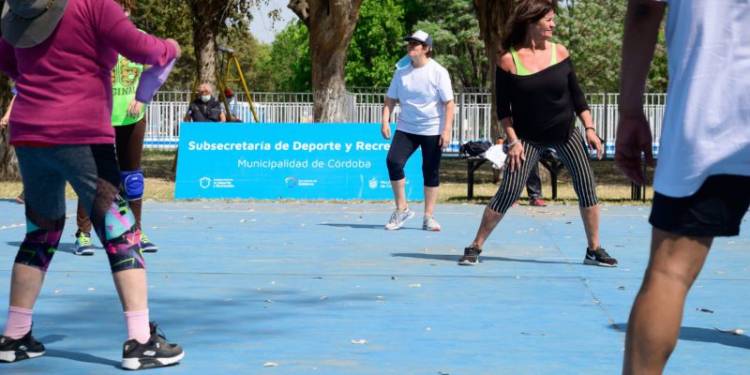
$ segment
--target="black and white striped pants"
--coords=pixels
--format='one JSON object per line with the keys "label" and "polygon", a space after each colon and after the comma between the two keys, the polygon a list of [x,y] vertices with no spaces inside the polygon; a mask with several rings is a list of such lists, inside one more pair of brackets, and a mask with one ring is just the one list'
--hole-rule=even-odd
{"label": "black and white striped pants", "polygon": [[570,172],[575,190],[579,200],[579,207],[590,207],[597,204],[596,188],[594,178],[581,133],[576,129],[572,133],[567,142],[559,144],[538,144],[521,140],[524,148],[525,159],[520,168],[511,173],[510,168],[506,165],[500,187],[488,206],[493,211],[504,214],[520,196],[533,167],[538,163],[543,150],[547,148],[555,149],[564,166]]}

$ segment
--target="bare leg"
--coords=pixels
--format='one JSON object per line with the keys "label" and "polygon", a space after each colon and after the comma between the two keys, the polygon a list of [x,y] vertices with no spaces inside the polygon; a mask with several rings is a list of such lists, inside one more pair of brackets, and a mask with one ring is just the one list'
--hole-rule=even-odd
{"label": "bare leg", "polygon": [[400,179],[402,180],[391,181],[393,193],[394,193],[394,199],[398,210],[402,211],[406,210],[408,206],[405,195],[405,179]]}
{"label": "bare leg", "polygon": [[481,249],[484,243],[496,226],[501,220],[504,216],[503,214],[496,212],[492,210],[488,207],[486,207],[483,214],[482,220],[471,246]]}
{"label": "bare leg", "polygon": [[623,374],[661,374],[671,353],[676,345],[680,329],[686,295],[703,266],[713,239],[709,237],[689,237],[676,235],[654,228],[652,234],[651,255],[641,288],[635,301],[630,315],[626,339]]}
{"label": "bare leg", "polygon": [[123,307],[123,311],[140,311],[148,309],[148,302],[147,279],[145,269],[132,269],[113,273],[113,279]]}
{"label": "bare leg", "polygon": [[433,216],[436,203],[438,197],[438,193],[439,187],[429,187],[425,186],[424,189],[425,200],[424,215],[425,217],[429,217]]}
{"label": "bare leg", "polygon": [[79,199],[77,209],[77,234],[80,232],[87,233],[90,237],[92,230],[92,223],[88,215],[86,207],[82,203]]}
{"label": "bare leg", "polygon": [[41,290],[45,275],[43,271],[38,268],[22,264],[15,263],[13,267],[11,284],[10,305],[27,309],[33,309],[36,300]]}
{"label": "bare leg", "polygon": [[600,213],[600,207],[598,204],[590,207],[580,208],[581,215],[584,226],[586,236],[589,249],[594,250],[600,247],[599,231]]}

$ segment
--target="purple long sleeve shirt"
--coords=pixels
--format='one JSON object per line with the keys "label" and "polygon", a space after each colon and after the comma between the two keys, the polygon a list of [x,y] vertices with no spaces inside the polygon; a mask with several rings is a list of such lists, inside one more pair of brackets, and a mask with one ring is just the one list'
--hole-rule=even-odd
{"label": "purple long sleeve shirt", "polygon": [[117,60],[118,52],[133,62],[150,65],[164,65],[176,56],[176,48],[166,41],[139,31],[125,15],[121,7],[112,0],[69,0],[66,10],[56,29],[46,41],[31,48],[15,48],[0,38],[0,70],[15,81],[18,92],[10,119],[10,140],[13,145],[108,144],[114,143],[114,133],[111,123],[112,93],[111,84],[111,72]]}

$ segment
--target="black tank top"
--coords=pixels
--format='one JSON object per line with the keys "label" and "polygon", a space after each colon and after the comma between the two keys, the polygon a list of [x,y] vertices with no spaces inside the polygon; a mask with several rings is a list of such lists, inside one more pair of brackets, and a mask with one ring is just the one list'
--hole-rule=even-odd
{"label": "black tank top", "polygon": [[553,144],[563,143],[567,141],[574,127],[575,115],[589,109],[584,95],[580,87],[570,57],[545,69],[530,75],[521,76],[509,73],[499,68],[496,69],[497,109],[498,121],[511,116],[514,130],[520,139],[536,143]]}

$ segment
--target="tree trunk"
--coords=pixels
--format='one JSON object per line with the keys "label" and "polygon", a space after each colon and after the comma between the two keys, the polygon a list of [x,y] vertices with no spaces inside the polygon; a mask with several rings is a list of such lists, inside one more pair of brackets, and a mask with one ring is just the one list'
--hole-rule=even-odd
{"label": "tree trunk", "polygon": [[196,57],[196,70],[199,83],[208,82],[216,86],[216,56],[217,52],[215,39],[215,35],[207,27],[201,26],[194,35],[194,45]]}
{"label": "tree trunk", "polygon": [[351,109],[351,103],[346,91],[344,69],[346,61],[347,50],[357,23],[362,0],[290,0],[288,7],[308,26],[312,68],[312,82],[314,106],[314,122],[344,122],[348,120],[348,116]]}
{"label": "tree trunk", "polygon": [[506,22],[511,13],[513,2],[512,0],[473,0],[474,7],[478,18],[480,29],[480,35],[484,42],[488,64],[487,71],[488,77],[491,77],[492,82],[491,86],[492,94],[492,136],[494,140],[503,135],[497,120],[496,95],[495,68],[500,56],[498,56]]}
{"label": "tree trunk", "polygon": [[[0,180],[16,180],[20,179],[20,176],[18,164],[13,148],[9,145],[9,131],[6,127],[0,130]],[[0,116],[2,116],[7,108],[11,98],[9,80],[4,76],[0,75]]]}
{"label": "tree trunk", "polygon": [[217,54],[216,38],[220,30],[227,7],[227,0],[190,0],[190,6],[192,15],[193,31],[193,45],[196,58],[196,76],[199,84],[206,82],[216,86]]}

